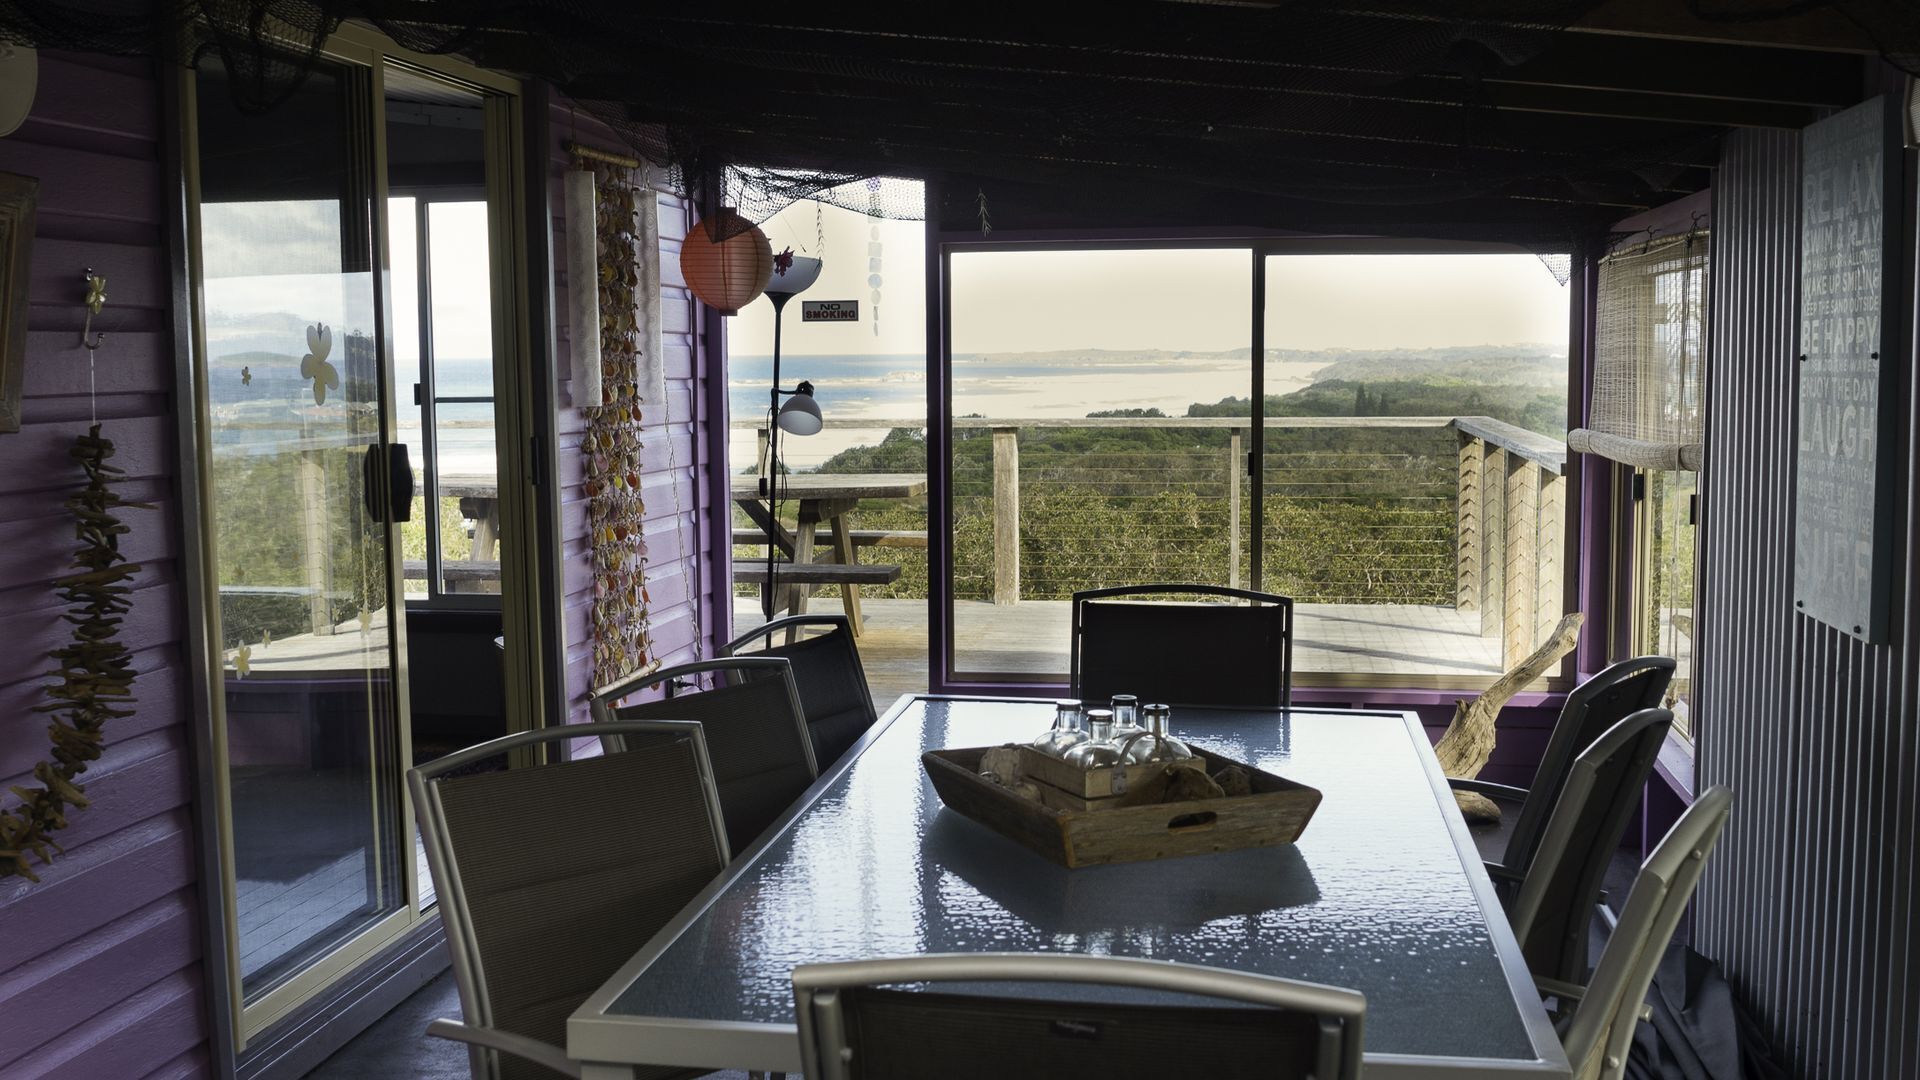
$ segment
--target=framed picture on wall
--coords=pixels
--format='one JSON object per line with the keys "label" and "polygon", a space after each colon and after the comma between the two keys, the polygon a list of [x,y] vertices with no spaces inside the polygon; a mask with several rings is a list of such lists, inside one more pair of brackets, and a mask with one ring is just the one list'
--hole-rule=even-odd
{"label": "framed picture on wall", "polygon": [[31,247],[37,198],[37,179],[0,171],[0,432],[18,432],[21,422],[21,390],[25,360]]}

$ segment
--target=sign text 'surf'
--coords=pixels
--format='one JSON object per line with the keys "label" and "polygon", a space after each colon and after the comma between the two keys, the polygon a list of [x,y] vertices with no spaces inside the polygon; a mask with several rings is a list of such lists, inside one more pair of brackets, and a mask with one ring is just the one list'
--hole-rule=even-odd
{"label": "sign text 'surf'", "polygon": [[859,318],[857,301],[853,300],[843,301],[802,301],[802,322],[857,322]]}
{"label": "sign text 'surf'", "polygon": [[1901,142],[1890,126],[1884,99],[1877,98],[1806,128],[1802,138],[1801,289],[1795,529],[1795,600],[1798,610],[1869,642],[1887,641],[1892,589],[1893,496],[1899,454],[1888,442],[1897,436],[1892,379],[1904,346],[1896,321],[1884,317],[1884,298],[1901,294],[1900,211],[1886,196],[1903,191]]}

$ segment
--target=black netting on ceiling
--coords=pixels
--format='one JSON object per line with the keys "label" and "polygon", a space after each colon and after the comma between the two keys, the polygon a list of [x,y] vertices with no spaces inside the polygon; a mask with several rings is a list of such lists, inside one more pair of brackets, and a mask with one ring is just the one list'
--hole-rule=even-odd
{"label": "black netting on ceiling", "polygon": [[[1920,71],[1920,7],[1905,0],[1696,0],[1672,7],[1671,19],[1780,26],[1788,48],[1771,50],[1762,73],[1713,47],[1677,45],[1655,25],[1634,36],[1568,32],[1603,6],[1595,0],[1297,0],[1241,5],[1119,0],[1098,8],[961,4],[632,3],[614,0],[0,0],[0,38],[23,44],[149,55],[186,63],[217,50],[243,109],[275,108],[311,69],[323,38],[346,19],[366,20],[411,50],[460,54],[484,66],[544,78],[612,125],[639,155],[671,169],[684,192],[722,199],[758,223],[797,199],[819,197],[862,213],[1034,226],[1082,215],[1153,223],[1155,211],[1258,226],[1436,233],[1480,222],[1537,237],[1592,234],[1597,225],[1702,188],[1728,123],[1803,123],[1771,83],[1804,83],[1810,107],[1855,100],[1867,66],[1841,53],[1795,53],[1790,35],[1853,36],[1905,71]],[[918,186],[867,179],[891,175],[947,179],[946,206],[921,207]],[[1727,117],[1699,104],[1745,96],[1758,103],[1752,116]],[[1853,98],[1822,97],[1824,83],[1838,85]]]}

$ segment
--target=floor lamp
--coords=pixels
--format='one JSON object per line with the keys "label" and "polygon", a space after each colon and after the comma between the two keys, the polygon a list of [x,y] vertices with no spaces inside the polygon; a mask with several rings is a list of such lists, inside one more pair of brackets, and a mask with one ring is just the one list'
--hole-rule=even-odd
{"label": "floor lamp", "polygon": [[811,383],[804,380],[791,389],[781,388],[782,313],[789,300],[815,283],[823,266],[820,258],[793,255],[789,252],[777,257],[764,292],[774,307],[774,346],[769,411],[767,474],[760,479],[760,495],[768,501],[769,523],[767,585],[762,597],[763,615],[770,621],[774,616],[778,592],[776,576],[776,554],[778,543],[779,440],[782,431],[802,437],[818,433],[823,428],[823,417]]}

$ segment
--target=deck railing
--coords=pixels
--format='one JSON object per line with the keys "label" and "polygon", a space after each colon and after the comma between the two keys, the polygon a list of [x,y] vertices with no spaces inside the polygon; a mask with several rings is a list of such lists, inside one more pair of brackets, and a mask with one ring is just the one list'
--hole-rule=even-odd
{"label": "deck railing", "polygon": [[[1035,599],[1065,599],[1078,589],[1149,580],[1186,580],[1238,586],[1252,581],[1252,513],[1262,513],[1261,579],[1265,587],[1308,603],[1445,605],[1479,613],[1482,635],[1499,638],[1508,665],[1524,657],[1560,618],[1564,583],[1565,445],[1555,440],[1486,416],[1268,418],[1264,422],[1263,484],[1254,486],[1251,474],[1252,421],[1236,417],[955,418],[953,473],[955,595],[1007,605]],[[920,420],[828,419],[828,427],[851,430],[924,429]],[[1098,431],[1141,432],[1137,448],[1090,437]],[[887,527],[911,527],[898,516],[925,510],[876,505]],[[736,430],[762,430],[757,421],[735,421]]]}

